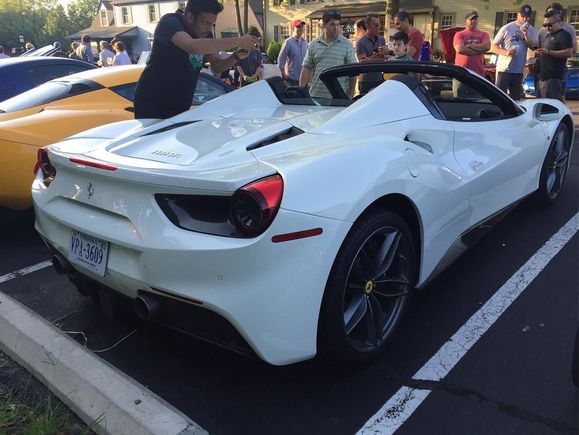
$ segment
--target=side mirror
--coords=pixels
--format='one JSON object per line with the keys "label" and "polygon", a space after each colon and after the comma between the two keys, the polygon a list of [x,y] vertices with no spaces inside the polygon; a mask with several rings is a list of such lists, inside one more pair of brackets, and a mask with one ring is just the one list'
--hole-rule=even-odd
{"label": "side mirror", "polygon": [[559,120],[561,115],[558,108],[550,104],[546,103],[539,103],[534,106],[532,121],[530,121],[530,125],[533,126],[539,123],[544,122],[549,122]]}
{"label": "side mirror", "polygon": [[546,103],[540,103],[535,106],[534,116],[538,121],[542,122],[546,122],[558,120],[560,116],[559,110],[554,106]]}

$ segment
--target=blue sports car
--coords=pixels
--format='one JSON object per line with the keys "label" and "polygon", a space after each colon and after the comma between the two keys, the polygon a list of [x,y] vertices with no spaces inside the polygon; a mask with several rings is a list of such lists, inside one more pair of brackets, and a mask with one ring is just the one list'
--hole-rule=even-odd
{"label": "blue sports car", "polygon": [[96,66],[82,61],[67,58],[36,56],[2,59],[0,62],[0,102],[5,100],[53,79],[86,70],[96,68]]}
{"label": "blue sports car", "polygon": [[[574,56],[567,59],[568,74],[566,84],[566,98],[579,98],[579,56]],[[525,94],[534,96],[536,95],[535,88],[535,79],[533,73],[529,73],[524,77],[523,87]]]}

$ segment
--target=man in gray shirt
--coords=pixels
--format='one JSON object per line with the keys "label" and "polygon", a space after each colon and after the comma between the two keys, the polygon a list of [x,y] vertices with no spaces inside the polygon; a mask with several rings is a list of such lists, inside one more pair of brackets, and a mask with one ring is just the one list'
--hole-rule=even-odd
{"label": "man in gray shirt", "polygon": [[522,83],[528,48],[533,48],[537,46],[537,35],[535,29],[528,23],[532,14],[532,9],[530,5],[525,4],[521,6],[517,15],[517,20],[504,25],[499,31],[492,42],[491,47],[491,51],[499,55],[496,70],[496,85],[505,92],[508,90],[510,96],[515,100],[520,100],[522,97]]}
{"label": "man in gray shirt", "polygon": [[296,86],[298,85],[303,62],[308,46],[307,42],[304,37],[305,23],[303,20],[297,19],[292,22],[293,30],[293,35],[285,40],[278,56],[278,64],[281,71],[282,78],[291,85]]}

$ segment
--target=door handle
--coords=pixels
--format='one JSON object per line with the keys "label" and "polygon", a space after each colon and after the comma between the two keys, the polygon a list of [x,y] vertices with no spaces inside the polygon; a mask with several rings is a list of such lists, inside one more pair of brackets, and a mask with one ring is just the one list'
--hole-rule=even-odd
{"label": "door handle", "polygon": [[408,134],[404,139],[404,141],[410,142],[432,154],[433,154],[433,150],[431,146],[428,143],[420,141],[410,140]]}

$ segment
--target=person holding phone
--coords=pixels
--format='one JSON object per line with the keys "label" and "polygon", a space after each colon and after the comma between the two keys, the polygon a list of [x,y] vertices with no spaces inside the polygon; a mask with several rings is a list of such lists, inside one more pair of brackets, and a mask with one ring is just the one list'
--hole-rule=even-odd
{"label": "person holding phone", "polygon": [[527,48],[537,46],[537,34],[534,28],[529,23],[532,13],[531,5],[525,4],[520,7],[518,12],[516,21],[511,22],[501,27],[491,44],[491,51],[499,55],[496,70],[496,86],[508,94],[515,100],[520,100],[523,96],[522,88],[523,74],[526,62]]}
{"label": "person holding phone", "polygon": [[[377,15],[370,14],[364,19],[367,29],[366,34],[358,39],[356,43],[356,54],[358,62],[379,61],[383,61],[386,57],[383,51],[385,46],[385,38],[379,34],[380,28],[380,21]],[[381,73],[372,73],[360,74],[358,81],[358,90],[360,94],[366,94],[370,90],[378,86],[384,81]]]}
{"label": "person holding phone", "polygon": [[[260,39],[250,35],[235,38],[213,39],[211,32],[219,14],[223,9],[223,5],[217,0],[188,0],[184,11],[178,10],[174,13],[165,14],[158,23],[155,30],[151,54],[137,84],[134,97],[135,119],[148,118],[165,119],[186,111],[190,108],[200,72],[206,57],[213,71],[217,73],[230,69],[239,61],[247,56],[249,51],[261,45]],[[218,53],[233,47],[239,47],[230,57],[222,59]]]}

